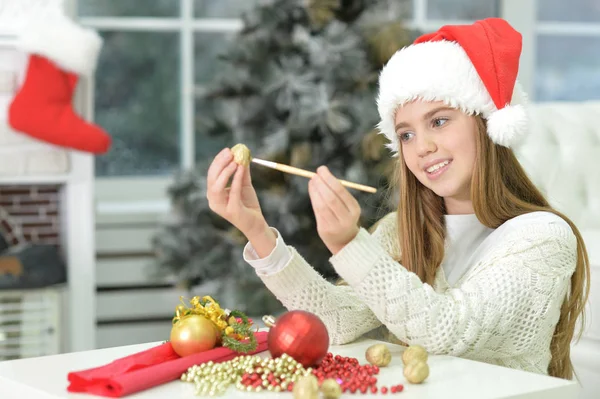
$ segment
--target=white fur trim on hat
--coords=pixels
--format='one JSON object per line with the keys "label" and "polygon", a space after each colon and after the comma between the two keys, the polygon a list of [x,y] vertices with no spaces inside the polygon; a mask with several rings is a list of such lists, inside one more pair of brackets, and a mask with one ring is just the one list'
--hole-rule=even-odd
{"label": "white fur trim on hat", "polygon": [[[377,100],[378,111],[381,119],[377,127],[389,140],[388,146],[396,156],[399,149],[398,137],[395,131],[395,113],[400,106],[418,99],[425,101],[441,101],[447,105],[471,115],[479,114],[489,121],[488,134],[493,141],[501,145],[509,146],[527,130],[527,119],[524,108],[511,105],[498,110],[479,75],[464,50],[458,43],[443,40],[410,45],[396,52],[382,70],[379,79],[379,92]],[[518,83],[515,88],[512,104],[525,98]]]}
{"label": "white fur trim on hat", "polygon": [[65,70],[79,74],[89,76],[95,70],[102,45],[102,38],[93,30],[82,27],[63,15],[59,15],[43,19],[35,19],[23,30],[19,36],[17,47],[25,52],[43,56],[52,61]]}

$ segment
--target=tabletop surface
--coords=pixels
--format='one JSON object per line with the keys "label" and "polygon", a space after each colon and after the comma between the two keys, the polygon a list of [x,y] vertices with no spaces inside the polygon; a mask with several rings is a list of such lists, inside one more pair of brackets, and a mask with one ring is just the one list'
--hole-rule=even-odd
{"label": "tabletop surface", "polygon": [[[404,392],[397,394],[343,394],[342,398],[351,396],[363,398],[382,397],[396,397],[404,399],[455,398],[466,399],[517,398],[538,399],[576,399],[579,392],[579,385],[574,382],[520,371],[465,359],[447,356],[430,356],[428,362],[430,369],[430,376],[423,384],[413,385],[406,382],[402,372],[401,352],[405,349],[399,345],[388,344],[392,355],[392,361],[388,367],[382,368],[378,377],[378,386],[388,386],[404,384]],[[25,398],[31,399],[86,398],[99,398],[88,394],[72,394],[67,392],[67,374],[72,371],[77,371],[106,364],[114,360],[150,348],[161,343],[151,343],[72,353],[51,356],[0,362],[0,399]],[[127,397],[133,399],[178,398],[187,399],[198,398],[194,393],[193,384],[182,382],[177,380]],[[365,365],[365,349],[376,341],[363,340],[341,346],[332,346],[329,350],[334,354],[355,357]],[[252,398],[265,397],[275,399],[292,398],[292,393],[252,393],[239,391],[232,385],[224,397],[231,398]],[[267,357],[269,352],[262,352],[262,356]]]}

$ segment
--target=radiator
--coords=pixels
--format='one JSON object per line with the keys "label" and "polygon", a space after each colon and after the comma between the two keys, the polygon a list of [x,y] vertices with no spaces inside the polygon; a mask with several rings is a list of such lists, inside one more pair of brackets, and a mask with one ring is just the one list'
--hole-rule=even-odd
{"label": "radiator", "polygon": [[59,286],[50,288],[27,290],[14,290],[0,291],[0,361],[56,354],[61,353],[61,330],[63,319],[63,303],[67,287]]}

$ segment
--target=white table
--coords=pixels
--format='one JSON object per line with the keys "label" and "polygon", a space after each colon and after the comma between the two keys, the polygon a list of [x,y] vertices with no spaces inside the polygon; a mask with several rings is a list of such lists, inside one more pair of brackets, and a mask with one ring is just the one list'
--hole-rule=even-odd
{"label": "white table", "polygon": [[[431,356],[428,362],[430,367],[430,377],[421,385],[410,385],[403,378],[401,356],[403,347],[389,344],[393,359],[388,368],[382,368],[378,378],[378,386],[389,386],[401,383],[406,387],[401,394],[343,394],[342,397],[370,398],[375,397],[387,397],[403,399],[448,399],[455,398],[466,399],[517,398],[538,399],[575,399],[580,390],[577,383],[458,358],[446,356]],[[144,344],[34,358],[0,362],[0,398],[5,399],[21,398],[34,399],[83,398],[92,399],[101,397],[84,394],[71,394],[67,392],[67,374],[71,371],[75,371],[103,365],[121,357],[147,349],[160,343]],[[126,397],[134,399],[185,398],[189,399],[200,398],[193,393],[193,385],[178,380]],[[347,345],[330,347],[330,351],[339,355],[356,357],[363,365],[365,349],[375,341],[364,340]],[[242,392],[231,386],[225,397],[230,398],[270,398],[275,399],[292,398],[292,393],[252,393]],[[262,354],[267,357],[268,352]]]}

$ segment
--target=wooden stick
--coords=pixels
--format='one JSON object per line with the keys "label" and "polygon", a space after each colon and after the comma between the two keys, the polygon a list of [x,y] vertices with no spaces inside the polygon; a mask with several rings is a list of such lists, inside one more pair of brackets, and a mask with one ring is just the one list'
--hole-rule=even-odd
{"label": "wooden stick", "polygon": [[[264,166],[287,173],[296,175],[308,178],[312,178],[316,173],[287,165],[255,158],[252,158],[252,162]],[[376,193],[377,189],[373,187],[351,182],[344,180],[338,179],[343,186],[354,189],[371,193]]]}

